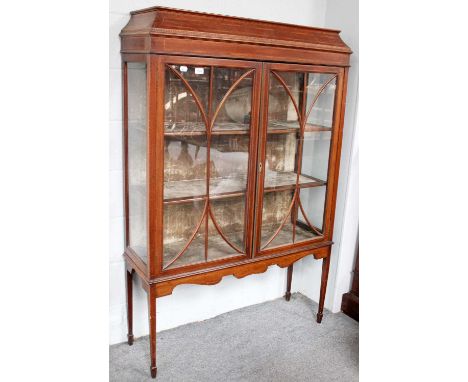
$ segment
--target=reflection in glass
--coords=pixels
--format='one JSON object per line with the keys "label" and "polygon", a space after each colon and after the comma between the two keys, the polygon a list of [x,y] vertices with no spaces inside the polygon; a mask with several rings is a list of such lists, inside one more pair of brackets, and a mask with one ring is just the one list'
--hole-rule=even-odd
{"label": "reflection in glass", "polygon": [[146,158],[147,146],[146,135],[147,131],[146,110],[147,103],[146,92],[146,64],[142,63],[134,63],[128,62],[127,67],[128,129],[127,133],[128,145],[128,157],[127,161],[128,179],[128,203],[129,245],[138,256],[146,263],[147,259],[147,228],[146,189],[147,185],[146,170]]}

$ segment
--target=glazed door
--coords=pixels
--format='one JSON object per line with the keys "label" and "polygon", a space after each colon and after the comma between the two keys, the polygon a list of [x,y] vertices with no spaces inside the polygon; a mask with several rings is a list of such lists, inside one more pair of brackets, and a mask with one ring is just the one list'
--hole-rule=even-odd
{"label": "glazed door", "polygon": [[331,214],[335,175],[332,160],[336,154],[337,128],[339,124],[339,96],[342,84],[343,69],[337,68],[282,64],[264,64],[262,126],[260,153],[262,170],[258,176],[256,247],[256,253],[267,254],[279,248],[287,249],[303,246],[312,242],[327,239],[328,218]]}
{"label": "glazed door", "polygon": [[253,212],[258,130],[259,99],[261,75],[261,64],[243,61],[166,56],[162,58],[159,65],[164,74],[163,122],[164,126],[164,171],[163,230],[161,271],[171,273],[192,270],[232,261],[251,256],[253,229]]}

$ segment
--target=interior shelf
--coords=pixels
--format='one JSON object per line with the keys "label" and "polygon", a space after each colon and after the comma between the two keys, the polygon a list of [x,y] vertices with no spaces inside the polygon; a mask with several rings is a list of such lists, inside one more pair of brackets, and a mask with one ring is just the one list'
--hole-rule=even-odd
{"label": "interior shelf", "polygon": [[[293,189],[295,188],[297,178],[297,174],[293,172],[279,172],[267,170],[265,177],[264,192],[270,192],[282,190]],[[302,174],[299,177],[299,185],[301,188],[319,186],[327,184],[324,181]]]}
{"label": "interior shelf", "polygon": [[[183,201],[190,201],[202,199],[206,197],[206,179],[201,179],[199,180],[186,180],[166,182],[164,184],[164,202],[167,203]],[[240,177],[222,178],[211,178],[210,185],[210,197],[213,198],[220,197],[239,196],[245,193],[247,181],[245,176],[240,178]]]}
{"label": "interior shelf", "polygon": [[[169,123],[167,121],[164,125],[164,136],[171,136],[206,135],[206,128],[204,122],[187,122]],[[231,134],[235,135],[240,134],[244,135],[249,134],[250,130],[249,123],[237,123],[225,122],[223,123],[215,123],[212,130],[212,135],[220,135]]]}
{"label": "interior shelf", "polygon": [[[206,134],[205,124],[202,122],[192,123],[179,123],[173,124],[165,123],[164,135],[169,137],[172,136],[201,136]],[[234,123],[215,123],[215,124],[212,130],[212,135],[247,135],[251,132],[248,124]],[[298,122],[269,122],[267,132],[269,134],[287,134],[294,133],[299,131]],[[304,132],[323,132],[332,131],[333,128],[319,125],[306,124]]]}
{"label": "interior shelf", "polygon": [[[299,131],[299,126],[298,122],[286,122],[270,121],[268,124],[268,128],[267,133],[270,134],[293,133]],[[304,132],[321,132],[332,131],[332,128],[324,126],[311,124],[307,123],[305,127]]]}
{"label": "interior shelf", "polygon": [[[169,204],[199,200],[206,198],[206,181],[202,179],[200,180],[188,180],[165,182],[164,187],[164,203]],[[212,178],[210,184],[210,199],[233,197],[244,195],[246,189],[247,179],[245,175],[241,176],[225,178]],[[267,171],[265,178],[265,185],[264,192],[282,191],[295,188],[297,174],[293,172],[281,172]],[[302,188],[326,185],[324,181],[304,175],[299,175],[299,186]]]}

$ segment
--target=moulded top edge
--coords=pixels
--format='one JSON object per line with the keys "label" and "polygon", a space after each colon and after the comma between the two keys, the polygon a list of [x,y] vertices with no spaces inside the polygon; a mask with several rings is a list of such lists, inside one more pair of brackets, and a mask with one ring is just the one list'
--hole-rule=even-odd
{"label": "moulded top edge", "polygon": [[329,50],[347,54],[352,53],[351,49],[341,39],[337,30],[259,20],[182,10],[159,6],[131,12],[132,17],[127,25],[122,31],[121,36],[135,34],[164,35],[173,35],[177,37],[197,38],[220,39],[241,42],[287,46],[288,45],[310,49]]}
{"label": "moulded top edge", "polygon": [[236,19],[251,22],[262,23],[266,23],[270,24],[287,26],[288,27],[303,28],[321,31],[338,33],[342,32],[340,30],[328,28],[314,27],[304,25],[287,23],[259,19],[245,18],[247,17],[232,16],[213,13],[188,10],[181,9],[169,7],[159,6],[152,7],[145,8],[129,12],[132,15],[143,13],[152,12],[160,10],[165,11],[190,14],[211,16],[215,17],[232,19]]}

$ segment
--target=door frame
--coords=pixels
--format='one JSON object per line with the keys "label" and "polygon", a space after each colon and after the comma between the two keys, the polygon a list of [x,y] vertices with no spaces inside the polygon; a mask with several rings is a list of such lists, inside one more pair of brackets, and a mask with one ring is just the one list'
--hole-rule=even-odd
{"label": "door frame", "polygon": [[255,231],[253,245],[253,256],[266,256],[281,252],[299,251],[305,247],[321,242],[331,242],[332,236],[339,168],[339,160],[341,149],[341,141],[342,135],[346,78],[347,71],[344,67],[277,63],[264,63],[262,75],[262,93],[261,98],[262,102],[260,120],[258,155],[259,167],[265,169],[266,149],[268,121],[269,88],[270,82],[270,74],[272,70],[280,72],[307,72],[336,74],[337,78],[334,105],[334,111],[329,153],[323,223],[322,230],[323,234],[309,240],[296,243],[291,243],[261,250],[261,232],[264,191],[264,183],[265,171],[258,171],[256,182],[255,225]]}
{"label": "door frame", "polygon": [[[252,61],[186,56],[163,55],[161,56],[151,55],[157,63],[157,79],[155,84],[150,85],[150,79],[148,83],[148,94],[153,86],[157,87],[155,96],[148,101],[153,103],[148,106],[148,119],[154,122],[150,126],[148,134],[148,154],[149,158],[147,171],[154,180],[154,188],[148,187],[148,192],[154,195],[149,195],[148,210],[149,221],[153,218],[152,222],[148,221],[148,228],[153,227],[148,231],[150,252],[148,257],[150,263],[153,263],[151,279],[162,275],[166,276],[196,271],[252,258],[254,223],[256,175],[257,169],[257,157],[261,83],[262,77],[262,62]],[[199,263],[163,270],[163,255],[164,251],[163,242],[164,216],[163,218],[164,203],[164,115],[165,81],[165,68],[167,64],[192,65],[232,68],[254,69],[253,76],[253,85],[251,97],[252,104],[251,111],[249,152],[245,209],[245,225],[244,229],[245,241],[245,254]],[[206,116],[211,120],[211,107]],[[160,152],[151,154],[155,149]],[[155,142],[152,147],[150,142]]]}

